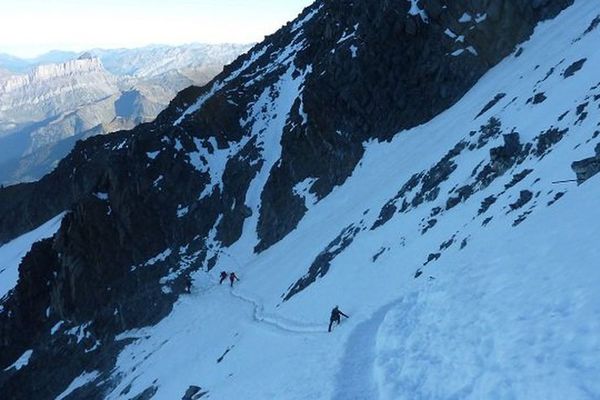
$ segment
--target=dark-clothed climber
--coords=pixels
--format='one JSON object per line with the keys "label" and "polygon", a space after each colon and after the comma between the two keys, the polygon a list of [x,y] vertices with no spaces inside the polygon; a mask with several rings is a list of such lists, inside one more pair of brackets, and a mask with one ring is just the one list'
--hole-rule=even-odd
{"label": "dark-clothed climber", "polygon": [[341,320],[341,316],[343,316],[347,318],[349,318],[349,316],[345,314],[341,311],[337,305],[332,309],[331,313],[329,325],[328,330],[328,332],[331,332],[332,326],[334,322],[338,324],[339,325]]}
{"label": "dark-clothed climber", "polygon": [[230,283],[230,285],[232,288],[235,280],[239,281],[239,279],[236,275],[235,272],[231,272],[229,275]]}
{"label": "dark-clothed climber", "polygon": [[228,276],[228,273],[224,271],[223,270],[220,274],[220,279],[219,284],[222,284]]}

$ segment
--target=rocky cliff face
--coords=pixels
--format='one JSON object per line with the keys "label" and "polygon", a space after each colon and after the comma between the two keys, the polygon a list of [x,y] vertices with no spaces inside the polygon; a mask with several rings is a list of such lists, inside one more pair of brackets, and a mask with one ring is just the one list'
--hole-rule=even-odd
{"label": "rocky cliff face", "polygon": [[[307,201],[319,201],[348,179],[362,157],[367,141],[389,141],[397,132],[424,123],[454,104],[485,72],[525,40],[539,21],[552,17],[572,2],[568,0],[446,1],[363,0],[351,1],[318,1],[292,22],[231,64],[207,86],[184,89],[153,122],[108,136],[94,137],[78,144],[53,173],[34,184],[20,184],[0,191],[0,244],[67,210],[57,235],[34,246],[21,265],[19,283],[2,302],[0,317],[0,370],[10,365],[27,349],[35,349],[27,368],[1,373],[0,386],[16,398],[49,398],[56,395],[80,372],[79,366],[102,371],[97,388],[85,394],[88,399],[100,398],[113,383],[106,377],[122,342],[114,340],[119,332],[157,322],[168,313],[190,271],[212,267],[219,249],[238,244],[262,253],[292,231],[306,212]],[[421,203],[446,169],[452,167],[452,159],[466,147],[464,143],[427,175],[415,177],[412,187],[422,182]],[[349,227],[330,247],[331,252],[350,243],[354,227]],[[239,243],[243,232],[252,232],[253,240]],[[61,369],[46,369],[50,361],[63,364]],[[514,163],[518,155],[507,154],[507,163]],[[287,298],[306,285],[300,281]],[[499,134],[489,125],[490,136]]]}
{"label": "rocky cliff face", "polygon": [[[106,72],[98,58],[82,58],[59,64],[52,64],[35,67],[28,75],[14,75],[0,83],[0,99],[2,106],[0,117],[4,121],[10,121],[14,123],[20,123],[24,121],[38,120],[65,110],[75,109],[78,105],[88,102],[93,102],[118,93],[117,81]],[[14,109],[21,109],[26,106],[26,112],[15,113]]]}

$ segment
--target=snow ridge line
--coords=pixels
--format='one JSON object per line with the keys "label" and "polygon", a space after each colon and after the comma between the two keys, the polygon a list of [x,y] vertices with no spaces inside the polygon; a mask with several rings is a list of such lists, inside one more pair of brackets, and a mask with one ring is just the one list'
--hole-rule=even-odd
{"label": "snow ridge line", "polygon": [[268,325],[280,330],[291,333],[303,334],[306,333],[326,333],[325,324],[321,325],[315,324],[309,324],[276,316],[273,314],[266,314],[264,311],[264,305],[253,299],[231,289],[231,295],[236,298],[246,303],[250,304],[253,308],[253,320],[256,322]]}

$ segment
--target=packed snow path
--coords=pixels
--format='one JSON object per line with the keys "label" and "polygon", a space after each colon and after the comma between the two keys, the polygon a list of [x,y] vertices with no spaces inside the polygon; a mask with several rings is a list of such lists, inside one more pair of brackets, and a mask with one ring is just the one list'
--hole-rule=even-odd
{"label": "packed snow path", "polygon": [[[220,285],[202,273],[196,277],[191,295],[182,295],[173,313],[173,318],[165,319],[155,326],[128,332],[120,336],[119,340],[133,340],[119,357],[120,368],[128,370],[132,380],[126,379],[106,398],[111,399],[123,398],[122,392],[127,389],[129,397],[152,386],[156,374],[168,374],[179,365],[186,365],[185,370],[178,379],[170,379],[167,384],[162,384],[154,399],[171,399],[169,393],[179,392],[192,384],[209,388],[216,398],[240,398],[236,386],[230,386],[233,379],[245,379],[247,368],[272,369],[282,374],[293,374],[306,381],[314,380],[309,369],[288,370],[287,365],[309,358],[324,366],[330,356],[328,347],[333,337],[326,333],[328,320],[313,324],[265,313],[265,306],[253,298],[238,293],[236,288],[232,291],[227,282]],[[276,398],[281,386],[274,382],[272,387],[262,384],[256,398]],[[327,397],[323,392],[328,386],[320,384],[313,392],[322,393],[315,398]],[[153,372],[149,374],[140,372],[150,365],[154,365]],[[248,349],[262,349],[259,355]],[[290,352],[286,355],[278,355],[282,349]],[[212,383],[210,389],[204,382]],[[128,385],[133,382],[132,387],[128,389]],[[216,323],[220,329],[214,329]]]}
{"label": "packed snow path", "polygon": [[313,333],[327,333],[326,324],[320,323],[308,323],[284,317],[271,313],[265,313],[265,308],[264,304],[249,294],[240,292],[236,287],[239,283],[234,284],[232,289],[228,281],[218,284],[217,279],[213,277],[208,277],[212,283],[211,288],[205,290],[201,295],[205,295],[210,292],[221,286],[225,289],[228,289],[232,297],[252,307],[252,320],[257,323],[267,325],[286,333],[294,333],[298,334]]}
{"label": "packed snow path", "polygon": [[383,307],[374,313],[372,317],[359,324],[351,331],[345,344],[345,349],[336,378],[336,387],[332,400],[373,400],[379,398],[378,391],[374,375],[375,373],[374,367],[376,355],[376,342],[377,332],[386,314],[398,302],[395,302]]}
{"label": "packed snow path", "polygon": [[250,304],[253,308],[253,313],[252,317],[255,322],[265,324],[289,333],[298,333],[302,334],[317,333],[327,333],[327,329],[323,327],[323,324],[309,324],[275,315],[275,314],[264,312],[264,305],[253,299],[245,295],[240,294],[235,290],[231,290],[231,295],[245,303]]}

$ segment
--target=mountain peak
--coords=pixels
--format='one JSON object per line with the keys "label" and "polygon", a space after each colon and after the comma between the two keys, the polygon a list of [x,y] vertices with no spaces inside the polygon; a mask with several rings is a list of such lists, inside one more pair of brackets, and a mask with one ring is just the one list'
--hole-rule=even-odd
{"label": "mountain peak", "polygon": [[96,58],[89,52],[84,52],[76,59],[81,60],[90,60]]}

